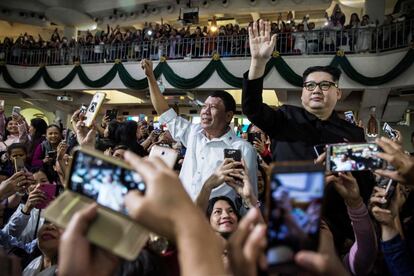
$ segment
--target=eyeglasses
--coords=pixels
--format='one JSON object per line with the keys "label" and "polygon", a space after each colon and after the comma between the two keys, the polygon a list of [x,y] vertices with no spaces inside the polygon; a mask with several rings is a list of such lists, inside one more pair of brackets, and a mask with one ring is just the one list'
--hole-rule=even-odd
{"label": "eyeglasses", "polygon": [[318,85],[322,91],[327,91],[333,86],[337,88],[338,86],[338,84],[334,82],[328,81],[322,81],[318,83],[317,83],[313,81],[310,81],[303,83],[303,87],[307,89],[309,91],[314,91]]}

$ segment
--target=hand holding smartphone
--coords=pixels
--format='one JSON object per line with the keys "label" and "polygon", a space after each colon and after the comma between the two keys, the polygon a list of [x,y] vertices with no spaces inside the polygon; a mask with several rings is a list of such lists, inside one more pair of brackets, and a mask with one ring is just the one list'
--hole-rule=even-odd
{"label": "hand holding smartphone", "polygon": [[267,192],[266,218],[268,222],[267,235],[268,244],[266,256],[270,272],[295,273],[297,268],[294,262],[294,257],[297,252],[301,250],[309,250],[316,251],[319,243],[319,231],[322,203],[324,193],[325,179],[325,171],[323,167],[307,162],[284,162],[272,164],[270,183],[270,188]]}
{"label": "hand holding smartphone", "polygon": [[125,206],[124,201],[125,195],[131,190],[137,190],[143,193],[145,192],[145,185],[140,175],[134,171],[130,166],[123,161],[106,156],[96,150],[77,148],[73,154],[73,161],[71,165],[66,185],[67,189],[48,206],[44,213],[44,217],[50,221],[63,228],[67,226],[71,218],[76,212],[85,208],[94,202],[98,203],[97,217],[91,224],[87,234],[88,240],[97,245],[127,260],[134,260],[148,239],[148,231],[141,226],[127,215],[128,211]]}
{"label": "hand holding smartphone", "polygon": [[45,194],[46,198],[46,200],[39,204],[35,206],[35,208],[42,209],[46,208],[49,204],[55,197],[57,189],[57,188],[56,184],[48,183],[43,183],[41,184],[40,185],[40,190]]}

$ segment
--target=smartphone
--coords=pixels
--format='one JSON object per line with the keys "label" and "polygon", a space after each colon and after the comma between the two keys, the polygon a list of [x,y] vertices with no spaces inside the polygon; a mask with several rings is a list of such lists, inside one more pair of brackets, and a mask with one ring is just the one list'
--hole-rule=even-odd
{"label": "smartphone", "polygon": [[261,141],[261,133],[259,132],[251,132],[253,133],[248,133],[248,140],[252,145],[253,143],[253,142],[258,140]]}
{"label": "smartphone", "polygon": [[241,162],[241,150],[239,149],[224,149],[224,158],[230,158],[234,160],[235,161]]}
{"label": "smartphone", "polygon": [[55,151],[48,151],[47,154],[48,157],[55,160],[57,156],[57,152]]}
{"label": "smartphone", "polygon": [[93,98],[90,104],[87,109],[86,113],[85,114],[85,118],[84,122],[86,127],[91,127],[94,120],[99,112],[99,110],[105,99],[106,95],[106,93],[102,92],[97,92],[93,97]]}
{"label": "smartphone", "polygon": [[352,124],[356,125],[355,117],[353,111],[346,111],[345,113],[344,111],[345,119],[345,120]]}
{"label": "smartphone", "polygon": [[43,202],[35,206],[35,208],[42,209],[46,208],[53,199],[54,201],[54,199],[56,195],[56,191],[57,187],[56,184],[46,183],[42,183],[41,185],[40,183],[40,188],[45,194],[47,199]]}
{"label": "smartphone", "polygon": [[265,216],[268,223],[267,232],[267,238],[268,244],[266,252],[266,256],[270,271],[274,272],[289,273],[295,273],[298,269],[295,264],[294,259],[295,254],[301,250],[307,250],[316,251],[319,243],[319,232],[322,203],[324,193],[325,177],[325,167],[316,165],[312,162],[281,162],[271,164],[270,190],[269,188],[266,195],[267,201]]}
{"label": "smartphone", "polygon": [[80,109],[80,114],[86,114],[86,112],[88,108],[88,106],[84,105],[82,105]]}
{"label": "smartphone", "polygon": [[324,144],[320,144],[313,146],[313,147],[316,157],[318,157],[325,152],[326,148],[326,145]]}
{"label": "smartphone", "polygon": [[25,171],[26,170],[25,165],[24,159],[20,158],[14,158],[13,160],[14,162],[15,172]]}
{"label": "smartphone", "polygon": [[395,139],[397,137],[397,133],[389,124],[385,122],[383,126],[383,130],[390,139]]}
{"label": "smartphone", "polygon": [[106,110],[105,115],[105,117],[108,117],[110,121],[115,120],[117,118],[118,110],[116,109],[109,109],[111,110]]}
{"label": "smartphone", "polygon": [[135,190],[145,193],[145,185],[140,175],[136,172],[125,162],[105,155],[97,150],[91,149],[78,148],[74,150],[66,185],[67,189],[48,206],[44,213],[45,218],[59,226],[65,228],[76,211],[82,210],[94,202],[98,203],[98,213],[88,230],[87,237],[90,242],[107,250],[116,255],[128,260],[135,260],[148,238],[148,231],[127,215],[128,211],[124,204],[124,198],[128,191]]}
{"label": "smartphone", "polygon": [[382,168],[386,164],[381,158],[377,157],[377,153],[381,151],[380,147],[374,143],[352,143],[350,144],[333,144],[328,146],[327,151],[327,158],[326,160],[327,170],[333,172],[358,171],[370,170],[374,170]]}
{"label": "smartphone", "polygon": [[153,157],[156,156],[163,160],[167,165],[169,168],[173,169],[176,162],[178,156],[178,152],[175,150],[170,148],[158,146],[159,145],[154,145],[151,149],[149,156],[149,157]]}
{"label": "smartphone", "polygon": [[0,110],[4,110],[5,102],[5,100],[0,100]]}
{"label": "smartphone", "polygon": [[381,203],[381,208],[386,209],[388,208],[395,193],[398,182],[395,181],[391,179],[389,179],[387,184],[385,188],[386,196],[384,197],[386,200],[386,202],[382,204]]}
{"label": "smartphone", "polygon": [[21,110],[21,107],[19,106],[13,106],[12,113],[13,114],[20,114]]}

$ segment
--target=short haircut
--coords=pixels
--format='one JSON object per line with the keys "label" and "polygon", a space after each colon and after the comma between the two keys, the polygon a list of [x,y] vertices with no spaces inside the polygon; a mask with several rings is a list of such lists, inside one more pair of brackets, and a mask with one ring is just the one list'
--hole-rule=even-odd
{"label": "short haircut", "polygon": [[236,103],[232,95],[229,93],[225,91],[221,90],[215,90],[217,91],[213,91],[209,96],[211,97],[215,97],[219,98],[223,101],[225,108],[225,110],[226,112],[231,111],[234,113],[236,112]]}
{"label": "short haircut", "polygon": [[27,155],[27,149],[25,144],[21,143],[14,143],[10,145],[7,148],[7,152],[10,157],[12,150],[17,149],[22,149]]}
{"label": "short haircut", "polygon": [[303,74],[303,82],[306,82],[307,77],[312,73],[317,72],[323,72],[327,73],[331,75],[334,82],[335,82],[339,81],[341,74],[340,68],[339,70],[338,68],[331,66],[313,66],[306,69]]}
{"label": "short haircut", "polygon": [[229,197],[223,196],[217,196],[219,197],[215,197],[209,200],[208,205],[206,212],[206,215],[209,220],[213,212],[214,206],[217,201],[222,200],[226,201],[231,207],[235,213],[238,219],[238,221],[240,220],[240,216],[239,212],[236,208],[235,204],[234,203]]}

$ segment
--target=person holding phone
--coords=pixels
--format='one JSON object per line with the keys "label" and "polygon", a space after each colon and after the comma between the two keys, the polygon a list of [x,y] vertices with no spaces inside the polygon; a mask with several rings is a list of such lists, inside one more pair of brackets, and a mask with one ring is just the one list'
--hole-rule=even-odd
{"label": "person holding phone", "polygon": [[[169,107],[160,90],[153,72],[152,62],[145,59],[141,61],[141,66],[144,71],[149,83],[151,101],[155,109],[160,116],[160,124],[166,123],[173,139],[182,143],[187,149],[180,173],[180,178],[192,199],[195,200],[207,178],[211,175],[224,159],[224,149],[239,149],[248,169],[253,192],[257,197],[257,162],[256,153],[251,144],[244,140],[236,136],[235,132],[229,126],[236,111],[236,104],[234,98],[228,93],[224,91],[215,91],[206,99],[200,112],[201,122],[198,124],[193,124],[178,115],[173,109]],[[237,195],[230,186],[223,184],[215,189],[212,193],[212,196],[217,196],[224,195],[234,199]]]}
{"label": "person holding phone", "polygon": [[27,123],[21,115],[16,113],[17,114],[13,114],[13,116],[6,118],[5,125],[5,131],[3,137],[7,139],[0,142],[0,152],[5,151],[6,151],[8,146],[14,143],[25,143],[29,140]]}
{"label": "person holding phone", "polygon": [[46,130],[46,140],[39,144],[36,149],[33,155],[32,162],[32,168],[39,168],[45,164],[53,164],[56,159],[57,148],[62,139],[61,129],[58,125],[50,124]]}
{"label": "person holding phone", "polygon": [[[364,130],[339,118],[334,109],[342,94],[339,84],[341,72],[338,68],[329,66],[316,66],[307,68],[303,74],[302,107],[284,105],[275,110],[264,103],[262,98],[263,86],[263,77],[266,65],[273,51],[276,41],[276,35],[270,36],[270,24],[261,20],[249,28],[249,37],[250,49],[252,58],[249,71],[244,74],[242,97],[242,104],[243,112],[251,122],[264,131],[276,144],[272,153],[274,161],[314,160],[316,156],[313,147],[320,144],[346,143],[353,142],[365,142]],[[338,251],[345,250],[345,243],[347,239],[353,240],[355,236],[352,228],[350,219],[343,199],[332,186],[328,186],[323,214],[331,228]],[[367,172],[354,173],[359,187],[360,194],[366,203],[369,199],[372,189],[375,185],[375,181],[371,173]]]}

